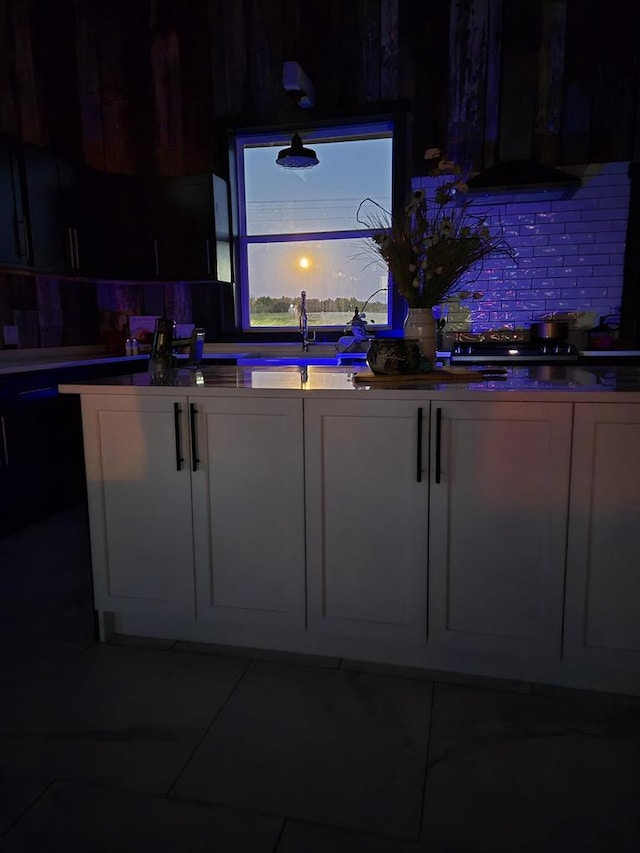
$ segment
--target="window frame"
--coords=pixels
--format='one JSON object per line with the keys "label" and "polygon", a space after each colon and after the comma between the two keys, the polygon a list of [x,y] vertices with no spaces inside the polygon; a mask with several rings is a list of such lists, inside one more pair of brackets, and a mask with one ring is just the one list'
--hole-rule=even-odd
{"label": "window frame", "polygon": [[[261,143],[273,148],[275,158],[277,151],[290,145],[292,134],[299,132],[306,148],[333,140],[363,137],[385,130],[390,133],[392,144],[391,186],[392,212],[396,210],[398,203],[405,204],[405,157],[399,156],[406,138],[403,123],[397,115],[380,115],[321,122],[264,128],[240,128],[233,131],[231,151],[231,168],[235,178],[236,195],[235,204],[236,237],[234,241],[236,256],[236,325],[242,334],[248,336],[276,333],[282,335],[290,334],[294,329],[284,326],[259,327],[250,325],[250,296],[248,276],[248,247],[254,244],[307,242],[311,240],[354,239],[364,238],[373,231],[362,228],[352,231],[315,231],[285,234],[248,235],[245,199],[244,147]],[[401,328],[404,310],[388,280],[388,324],[376,326],[380,331]],[[329,326],[314,327],[329,334],[342,332],[343,323]]]}

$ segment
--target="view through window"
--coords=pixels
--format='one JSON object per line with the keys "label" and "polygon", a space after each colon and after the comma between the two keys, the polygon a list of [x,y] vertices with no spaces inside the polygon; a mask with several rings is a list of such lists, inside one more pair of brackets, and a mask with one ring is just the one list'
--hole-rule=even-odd
{"label": "view through window", "polygon": [[315,168],[289,169],[275,165],[278,149],[289,146],[292,135],[268,134],[237,137],[239,188],[239,245],[244,329],[298,327],[301,291],[306,291],[309,327],[343,327],[365,303],[367,320],[383,327],[390,324],[387,294],[387,271],[365,238],[371,231],[356,219],[359,204],[368,197],[387,211],[391,210],[393,128],[389,122],[302,133],[303,146],[314,148],[320,162]]}

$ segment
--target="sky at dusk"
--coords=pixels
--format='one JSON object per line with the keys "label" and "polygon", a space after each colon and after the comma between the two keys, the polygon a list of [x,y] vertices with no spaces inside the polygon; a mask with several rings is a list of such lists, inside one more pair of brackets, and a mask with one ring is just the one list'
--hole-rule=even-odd
{"label": "sky at dusk", "polygon": [[[356,216],[359,203],[366,197],[373,198],[388,211],[391,204],[391,139],[374,139],[363,141],[312,144],[320,163],[311,169],[285,169],[275,164],[279,147],[247,148],[245,164],[247,195],[247,230],[250,235],[293,234],[312,231],[333,232],[358,228]],[[324,298],[340,296],[353,296],[364,301],[378,287],[386,285],[386,268],[376,261],[364,238],[354,238],[346,241],[329,239],[250,245],[249,250],[249,276],[251,295],[288,296],[306,290],[309,297]],[[311,146],[303,137],[303,146]]]}

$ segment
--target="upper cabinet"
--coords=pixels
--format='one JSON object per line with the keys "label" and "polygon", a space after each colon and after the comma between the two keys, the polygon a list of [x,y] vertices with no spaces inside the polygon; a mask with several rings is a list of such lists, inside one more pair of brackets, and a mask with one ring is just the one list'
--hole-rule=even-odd
{"label": "upper cabinet", "polygon": [[95,171],[92,176],[94,191],[93,207],[96,211],[98,266],[97,278],[122,280],[151,280],[156,278],[156,263],[151,225],[149,218],[152,214],[152,206],[149,201],[149,184],[146,180],[132,176]]}
{"label": "upper cabinet", "polygon": [[150,221],[154,230],[153,239],[157,278],[173,280],[178,279],[230,281],[230,256],[229,223],[226,182],[215,175],[203,174],[180,177],[163,178],[153,183],[150,194],[153,205],[153,212]]}
{"label": "upper cabinet", "polygon": [[19,147],[6,142],[0,145],[0,266],[24,266],[48,273],[106,279],[142,281],[161,280],[231,280],[231,248],[227,183],[220,177],[210,174],[164,178],[146,178],[104,172],[61,159],[47,149],[30,145]]}
{"label": "upper cabinet", "polygon": [[25,232],[28,236],[27,265],[41,271],[69,275],[96,275],[99,271],[97,248],[99,232],[96,226],[97,210],[90,170],[81,164],[60,158],[48,150],[37,146],[29,145],[22,148],[23,178],[19,187],[24,212]]}
{"label": "upper cabinet", "polygon": [[0,140],[0,263],[16,266],[24,266],[28,261],[29,245],[22,200],[22,194],[20,174],[20,160],[18,147],[10,141]]}

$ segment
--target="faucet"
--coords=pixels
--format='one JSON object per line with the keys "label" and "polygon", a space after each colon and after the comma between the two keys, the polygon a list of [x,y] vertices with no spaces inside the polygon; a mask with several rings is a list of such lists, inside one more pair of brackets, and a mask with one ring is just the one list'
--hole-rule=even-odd
{"label": "faucet", "polygon": [[183,338],[173,338],[176,324],[174,320],[167,318],[157,318],[150,356],[150,364],[152,368],[170,369],[177,366],[177,361],[174,350],[179,347],[189,346],[189,357],[186,366],[194,366],[200,364],[202,360],[204,348],[205,330],[201,328],[194,328],[190,336]]}
{"label": "faucet", "polygon": [[300,316],[299,326],[302,339],[302,347],[303,351],[307,352],[309,347],[308,328],[308,319],[306,303],[306,291],[301,291]]}

